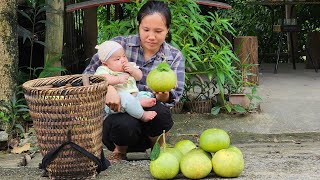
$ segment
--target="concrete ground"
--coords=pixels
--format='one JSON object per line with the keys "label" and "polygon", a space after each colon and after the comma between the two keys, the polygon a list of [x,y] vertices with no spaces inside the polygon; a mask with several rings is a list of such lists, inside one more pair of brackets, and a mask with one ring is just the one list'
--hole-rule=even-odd
{"label": "concrete ground", "polygon": [[[316,73],[311,69],[305,70],[302,64],[297,64],[297,70],[293,70],[291,64],[280,64],[277,74],[273,74],[273,65],[269,64],[262,64],[260,74],[260,84],[258,88],[258,93],[262,98],[260,113],[253,113],[245,116],[239,115],[228,115],[222,114],[215,116],[204,114],[175,114],[174,117],[175,124],[167,141],[172,145],[180,139],[189,139],[198,144],[198,136],[203,130],[214,127],[224,129],[230,134],[232,144],[240,148],[244,154],[245,160],[245,168],[242,174],[238,179],[320,179],[320,83],[320,73]],[[128,153],[129,161],[125,161],[115,164],[99,175],[96,179],[152,179],[149,170],[149,161],[145,160],[147,156],[146,153]],[[41,177],[41,171],[37,169],[38,164],[41,160],[41,155],[37,152],[36,155],[26,167],[17,167],[17,164],[22,155],[6,154],[0,154],[0,179],[48,179]],[[212,173],[205,179],[220,179]],[[182,174],[179,174],[176,179],[185,179]]]}

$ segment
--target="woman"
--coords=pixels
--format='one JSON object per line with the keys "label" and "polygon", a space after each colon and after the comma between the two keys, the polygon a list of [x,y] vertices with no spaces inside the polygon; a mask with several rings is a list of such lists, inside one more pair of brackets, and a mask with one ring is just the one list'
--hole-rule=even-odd
{"label": "woman", "polygon": [[[139,35],[121,36],[111,39],[122,45],[130,62],[135,62],[140,68],[143,74],[142,80],[136,82],[140,91],[151,91],[146,85],[146,77],[151,70],[164,60],[170,65],[172,69],[176,72],[178,81],[175,89],[170,90],[170,92],[163,92],[155,94],[157,101],[156,105],[150,108],[144,108],[148,111],[157,111],[157,116],[148,122],[143,122],[130,116],[126,113],[121,113],[109,115],[105,120],[103,124],[103,142],[109,150],[113,152],[108,159],[112,162],[120,160],[126,160],[126,152],[142,152],[153,146],[159,135],[165,130],[167,134],[173,125],[172,115],[169,108],[179,101],[184,89],[184,76],[185,71],[183,54],[177,49],[165,42],[166,37],[170,37],[169,29],[171,22],[171,14],[169,8],[164,2],[156,1],[149,1],[141,7],[137,15],[139,27]],[[115,89],[111,86],[109,86],[106,102],[110,109],[119,112],[120,104],[120,99]],[[97,54],[95,54],[87,68],[83,72],[93,74],[97,67],[101,65]]]}

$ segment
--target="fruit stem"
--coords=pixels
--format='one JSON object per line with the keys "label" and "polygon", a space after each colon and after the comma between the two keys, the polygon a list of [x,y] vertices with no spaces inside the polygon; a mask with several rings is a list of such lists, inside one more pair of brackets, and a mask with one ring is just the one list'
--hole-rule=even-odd
{"label": "fruit stem", "polygon": [[165,130],[163,130],[163,147],[164,145],[163,149],[164,147],[164,152],[166,152],[166,147],[165,134]]}

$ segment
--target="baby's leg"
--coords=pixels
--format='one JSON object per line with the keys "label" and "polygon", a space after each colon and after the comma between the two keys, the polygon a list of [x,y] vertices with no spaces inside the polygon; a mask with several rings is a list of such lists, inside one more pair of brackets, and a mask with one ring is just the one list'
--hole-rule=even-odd
{"label": "baby's leg", "polygon": [[[153,119],[157,114],[155,111],[144,111],[138,99],[130,94],[125,92],[121,92],[119,93],[121,100],[121,105],[124,110],[130,115],[145,122],[147,122]],[[147,98],[145,99],[149,99],[151,98]]]}
{"label": "baby's leg", "polygon": [[156,103],[156,98],[142,98],[139,100],[142,107],[153,107]]}
{"label": "baby's leg", "polygon": [[140,118],[143,122],[147,122],[151,120],[157,115],[156,111],[144,111],[144,112],[141,118]]}

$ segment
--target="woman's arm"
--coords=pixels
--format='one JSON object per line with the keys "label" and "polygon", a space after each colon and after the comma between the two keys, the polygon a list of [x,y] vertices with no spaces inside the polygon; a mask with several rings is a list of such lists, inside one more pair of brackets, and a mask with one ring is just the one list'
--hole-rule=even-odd
{"label": "woman's arm", "polygon": [[122,74],[114,75],[109,73],[111,73],[108,67],[107,67],[103,65],[101,66],[99,66],[96,70],[94,74],[97,75],[104,75],[102,76],[106,77],[108,84],[111,85],[123,84],[127,83],[129,76],[129,75],[125,73],[126,74]]}
{"label": "woman's arm", "polygon": [[127,83],[129,76],[128,74],[116,75],[118,76],[107,74],[99,74],[105,76],[109,85],[123,84]]}
{"label": "woman's arm", "polygon": [[177,83],[176,88],[175,88],[171,90],[170,89],[168,101],[166,103],[167,106],[174,106],[180,99],[182,95],[184,90],[185,78],[185,65],[184,58],[181,52],[178,52],[171,64],[172,71],[173,69],[177,76]]}
{"label": "woman's arm", "polygon": [[106,97],[106,101],[105,101],[107,106],[112,110],[116,112],[120,112],[120,106],[121,108],[120,101],[120,97],[117,92],[115,88],[111,85],[108,86],[108,91]]}

